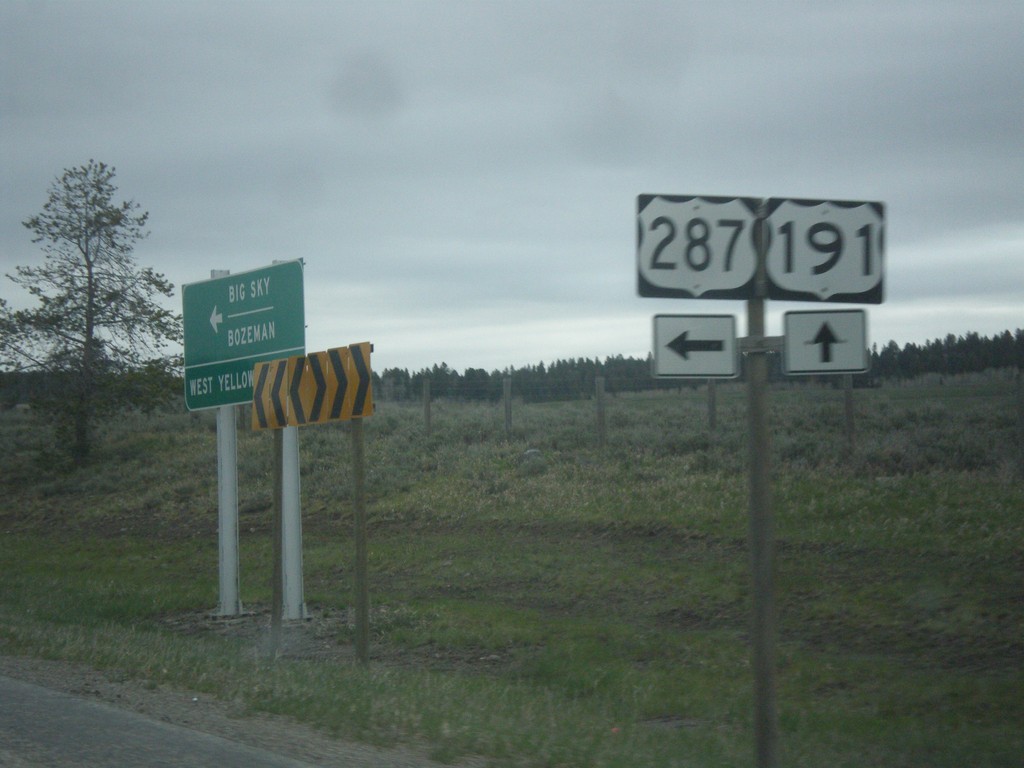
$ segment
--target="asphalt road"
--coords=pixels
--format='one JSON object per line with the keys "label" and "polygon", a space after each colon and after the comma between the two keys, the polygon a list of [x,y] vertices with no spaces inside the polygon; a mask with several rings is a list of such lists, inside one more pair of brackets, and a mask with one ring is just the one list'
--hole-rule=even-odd
{"label": "asphalt road", "polygon": [[[248,712],[202,694],[126,679],[71,662],[0,655],[0,768],[91,766],[96,768],[166,766],[233,768],[264,768],[316,766],[320,768],[445,768],[430,759],[424,745],[371,746],[338,739],[287,718]],[[453,768],[479,768],[485,761],[467,756]]]}
{"label": "asphalt road", "polygon": [[64,768],[83,766],[98,768],[122,768],[126,766],[217,768],[309,768],[312,764],[201,732],[154,720],[138,714],[9,678],[0,676],[0,764],[9,768]]}

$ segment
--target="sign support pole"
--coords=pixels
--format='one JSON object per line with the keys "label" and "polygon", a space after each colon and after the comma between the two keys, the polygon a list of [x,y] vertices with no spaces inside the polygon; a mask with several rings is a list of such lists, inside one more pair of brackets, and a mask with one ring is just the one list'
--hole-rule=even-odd
{"label": "sign support pole", "polygon": [[[217,409],[218,507],[219,569],[219,600],[218,616],[238,616],[242,611],[239,593],[239,555],[237,457],[237,429],[233,405],[224,405]],[[229,270],[211,270],[211,279],[230,275]]]}
{"label": "sign support pole", "polygon": [[227,405],[217,408],[218,508],[219,567],[219,599],[218,616],[238,616],[242,610],[239,594],[239,550],[237,466],[237,436],[234,406]]}
{"label": "sign support pole", "polygon": [[369,660],[369,615],[367,527],[365,497],[365,456],[362,418],[354,418],[351,424],[353,468],[354,535],[355,541],[355,576],[354,580],[356,611],[355,622],[355,640],[357,661],[366,665]]}
{"label": "sign support pole", "polygon": [[272,547],[273,565],[271,609],[271,635],[272,655],[276,656],[281,647],[282,629],[282,611],[284,599],[283,590],[283,492],[283,430],[277,428],[274,432],[273,468]]}
{"label": "sign support pole", "polygon": [[[747,354],[749,441],[749,534],[753,591],[752,632],[756,761],[758,768],[777,768],[778,720],[775,685],[774,524],[771,510],[767,413],[768,351],[782,349],[786,373],[835,373],[863,371],[865,339],[854,345],[834,334],[833,321],[865,336],[862,311],[860,329],[851,327],[850,313],[788,313],[786,336],[775,338],[765,336],[765,303],[767,299],[882,303],[885,207],[882,202],[644,194],[637,196],[637,243],[638,291],[640,296],[747,300],[748,334],[739,347]],[[655,376],[668,377],[724,376],[729,356],[721,329],[713,335],[698,334],[696,329],[720,325],[714,316],[655,315]],[[789,318],[798,316],[793,324],[807,332],[806,322],[817,322],[817,332],[792,345]],[[833,346],[842,348],[842,360],[833,360]],[[779,247],[770,248],[770,236],[777,231]],[[818,360],[806,360],[808,346],[815,350]],[[676,357],[658,357],[663,348],[676,353]],[[721,353],[713,368],[707,355]],[[844,252],[844,236],[855,244]]]}
{"label": "sign support pole", "polygon": [[304,601],[299,457],[298,427],[285,427],[282,431],[281,470],[282,474],[281,495],[282,525],[281,530],[283,615],[286,620],[304,619],[307,615]]}
{"label": "sign support pole", "polygon": [[778,720],[775,683],[774,528],[770,500],[769,473],[769,434],[767,420],[768,347],[765,335],[766,262],[764,243],[764,219],[759,219],[756,230],[758,259],[755,298],[748,300],[748,332],[751,349],[747,357],[749,439],[749,520],[751,564],[753,589],[752,644],[752,663],[754,675],[754,714],[756,767],[761,768],[778,768]]}
{"label": "sign support pole", "polygon": [[274,522],[273,526],[274,566],[271,624],[274,647],[279,648],[282,619],[301,619],[306,617],[302,586],[301,517],[299,503],[299,455],[297,426],[339,420],[352,420],[355,538],[355,621],[357,656],[360,662],[367,663],[369,653],[369,603],[366,571],[368,556],[366,537],[365,466],[362,418],[374,412],[370,358],[373,346],[369,341],[306,355],[256,362],[253,369],[253,428],[274,430]]}

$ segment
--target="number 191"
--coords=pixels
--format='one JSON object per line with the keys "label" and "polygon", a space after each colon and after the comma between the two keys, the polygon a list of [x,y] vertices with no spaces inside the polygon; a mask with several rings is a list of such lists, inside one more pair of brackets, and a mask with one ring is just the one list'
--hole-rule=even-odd
{"label": "number 191", "polygon": [[[806,242],[811,249],[828,257],[825,261],[812,267],[812,274],[821,275],[833,269],[842,257],[844,249],[844,238],[842,230],[837,225],[827,222],[819,222],[809,227],[806,232]],[[873,257],[872,245],[873,233],[873,225],[869,223],[856,230],[856,237],[862,240],[863,275],[868,276],[872,274],[871,270]],[[784,271],[791,274],[794,270],[794,222],[788,221],[777,228],[784,241]]]}

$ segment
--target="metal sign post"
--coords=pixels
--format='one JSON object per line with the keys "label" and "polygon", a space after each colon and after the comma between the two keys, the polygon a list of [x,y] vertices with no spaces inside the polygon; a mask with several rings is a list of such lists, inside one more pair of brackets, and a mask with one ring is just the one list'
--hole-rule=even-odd
{"label": "metal sign post", "polygon": [[[219,566],[219,593],[218,616],[234,616],[242,614],[242,605],[240,600],[237,457],[237,427],[233,405],[220,405],[217,409],[218,530]],[[226,270],[211,270],[211,278],[225,277],[230,273]]]}
{"label": "metal sign post", "polygon": [[[239,594],[237,439],[234,405],[252,401],[252,367],[255,360],[271,359],[285,352],[305,352],[305,332],[302,261],[290,261],[233,275],[227,270],[211,270],[211,279],[182,286],[184,349],[184,395],[188,410],[217,409],[219,572],[220,594],[218,613],[224,616],[238,615],[242,609]],[[297,490],[284,511],[292,532],[299,518],[297,489],[298,471],[297,457],[285,475]],[[296,568],[294,546],[284,552],[290,573]],[[297,565],[301,575],[301,558]]]}
{"label": "metal sign post", "polygon": [[[751,569],[753,589],[752,634],[752,663],[754,675],[754,722],[756,755],[758,768],[773,768],[777,765],[778,719],[775,680],[774,524],[770,495],[769,454],[770,449],[767,416],[768,347],[765,341],[764,259],[760,259],[755,283],[757,295],[747,302],[748,324],[748,338],[753,346],[747,356],[749,448],[749,532]],[[758,236],[758,252],[763,253],[762,236]]]}
{"label": "metal sign post", "polygon": [[[257,362],[253,370],[253,430],[273,429],[275,433],[275,466],[298,464],[296,427],[341,420],[351,420],[354,488],[353,499],[355,522],[355,572],[354,576],[356,655],[359,662],[366,663],[369,657],[369,613],[365,489],[365,466],[362,419],[374,412],[370,357],[373,347],[368,341],[301,356]],[[272,623],[275,637],[279,637],[281,616],[291,619],[305,616],[301,580],[301,529],[297,514],[290,528],[289,515],[275,522],[275,566]],[[296,471],[295,490],[281,489],[282,481],[275,482],[275,509],[280,508],[282,498],[298,497],[298,475]],[[280,564],[291,549],[291,562],[298,563],[298,573]]]}
{"label": "metal sign post", "polygon": [[221,406],[217,410],[218,532],[219,560],[219,593],[218,616],[235,616],[242,613],[242,605],[240,599],[239,576],[238,484],[237,477],[237,429],[234,406]]}
{"label": "metal sign post", "polygon": [[304,599],[302,544],[301,503],[298,428],[288,427],[282,430],[282,449],[279,459],[282,472],[281,498],[282,526],[280,533],[283,562],[283,613],[286,620],[305,619],[308,615]]}
{"label": "metal sign post", "polygon": [[[749,537],[753,589],[752,632],[755,749],[758,768],[775,768],[778,764],[778,716],[775,685],[774,521],[771,509],[767,412],[768,353],[783,350],[783,337],[768,337],[765,332],[765,302],[768,298],[801,301],[879,303],[883,302],[884,210],[883,203],[802,199],[692,196],[643,194],[637,198],[637,240],[638,294],[648,297],[747,300],[748,336],[737,341],[747,363],[749,439]],[[732,317],[679,315],[655,317],[655,376],[725,378],[735,374],[729,364],[735,338],[724,328]],[[836,373],[862,370],[864,351],[863,313],[790,313],[788,319],[798,331],[786,334],[788,373]]]}
{"label": "metal sign post", "polygon": [[272,471],[273,481],[272,518],[272,549],[273,563],[271,613],[271,640],[272,652],[275,656],[281,650],[283,607],[283,575],[284,571],[283,556],[283,509],[282,502],[283,472],[283,430],[275,430]]}

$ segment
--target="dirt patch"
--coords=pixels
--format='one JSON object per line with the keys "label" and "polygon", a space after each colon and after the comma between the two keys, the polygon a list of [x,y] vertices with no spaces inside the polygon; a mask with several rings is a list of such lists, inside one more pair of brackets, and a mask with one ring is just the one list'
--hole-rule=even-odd
{"label": "dirt patch", "polygon": [[[255,655],[285,660],[336,663],[356,663],[354,644],[354,611],[347,609],[340,610],[321,606],[307,606],[307,618],[282,622],[280,636],[275,642],[269,606],[253,604],[239,616],[224,617],[208,612],[186,612],[169,615],[160,620],[161,627],[173,632],[193,636],[214,635],[238,641]],[[429,644],[411,648],[389,644],[385,636],[391,627],[420,620],[406,609],[384,605],[371,607],[371,630],[370,659],[372,663],[396,667],[489,674],[502,671],[515,662],[511,653],[470,646],[451,647]]]}
{"label": "dirt patch", "polygon": [[257,654],[286,659],[317,661],[346,661],[355,658],[351,641],[354,618],[350,610],[329,610],[316,606],[307,608],[306,617],[298,620],[282,620],[279,638],[274,637],[270,608],[264,605],[253,605],[237,616],[221,616],[208,612],[185,612],[166,616],[159,622],[164,628],[176,633],[188,635],[214,635],[235,639],[250,647]]}

